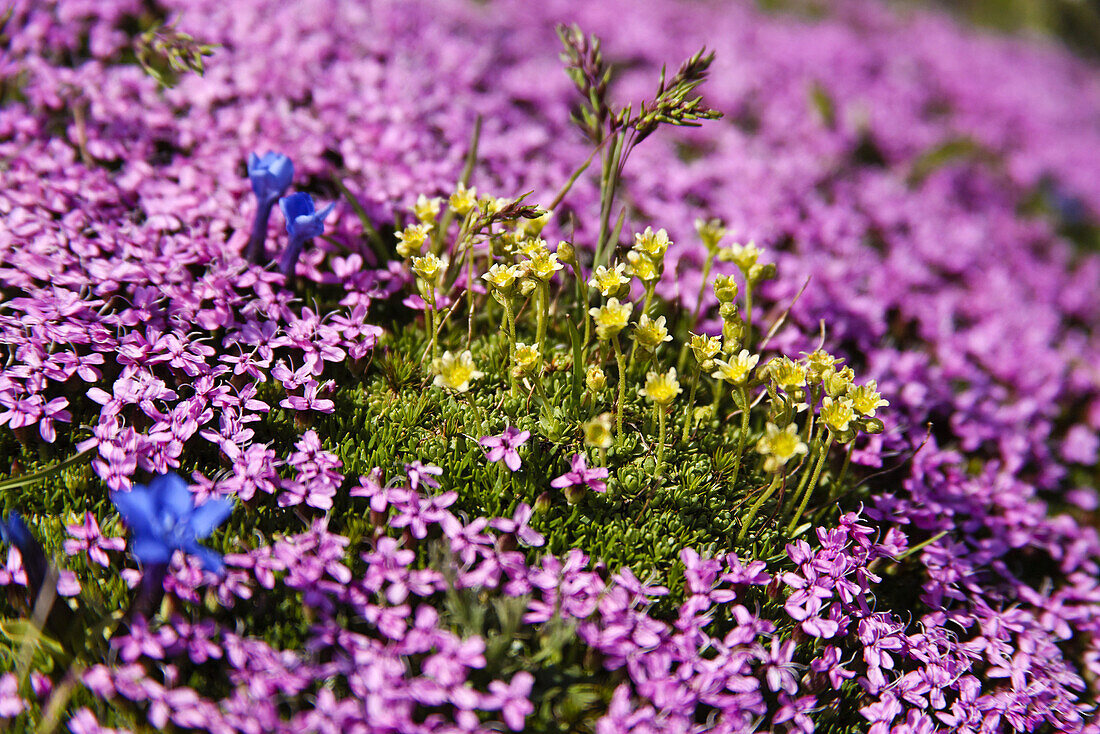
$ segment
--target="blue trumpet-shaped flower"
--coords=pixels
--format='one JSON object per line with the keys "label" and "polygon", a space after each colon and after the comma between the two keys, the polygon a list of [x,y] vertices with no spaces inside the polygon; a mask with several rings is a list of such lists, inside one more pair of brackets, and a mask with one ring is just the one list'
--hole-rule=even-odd
{"label": "blue trumpet-shaped flower", "polygon": [[269,152],[261,157],[254,153],[250,154],[248,162],[248,175],[258,202],[258,206],[246,255],[253,262],[259,263],[263,258],[267,226],[273,206],[288,188],[293,177],[294,169],[289,157],[281,153]]}
{"label": "blue trumpet-shaped flower", "polygon": [[44,551],[41,545],[32,534],[19,513],[12,511],[0,524],[0,542],[8,543],[19,550],[27,577],[32,596],[36,596],[44,581],[48,564]]}
{"label": "blue trumpet-shaped flower", "polygon": [[183,479],[174,474],[164,474],[155,478],[146,486],[136,485],[129,491],[112,492],[109,496],[132,533],[130,545],[131,552],[143,565],[154,566],[167,564],[175,550],[180,550],[198,557],[206,570],[220,572],[224,566],[221,557],[217,552],[198,544],[198,540],[208,537],[230,514],[234,506],[234,501],[226,498],[212,499],[199,506],[195,505],[194,496]]}
{"label": "blue trumpet-shaped flower", "polygon": [[316,210],[311,196],[307,193],[297,192],[284,197],[279,200],[280,207],[286,219],[286,227],[289,238],[289,243],[280,262],[280,269],[287,277],[291,274],[303,247],[306,241],[324,233],[324,220],[334,207],[333,202],[320,211]]}

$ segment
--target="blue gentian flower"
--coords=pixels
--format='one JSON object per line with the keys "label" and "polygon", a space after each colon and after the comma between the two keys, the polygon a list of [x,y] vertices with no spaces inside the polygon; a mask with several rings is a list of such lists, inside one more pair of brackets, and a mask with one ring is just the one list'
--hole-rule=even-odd
{"label": "blue gentian flower", "polygon": [[32,596],[36,596],[45,579],[48,563],[42,546],[32,534],[19,513],[12,511],[0,524],[0,542],[8,543],[18,549],[22,558],[23,568],[27,575],[28,583]]}
{"label": "blue gentian flower", "polygon": [[309,193],[297,192],[284,197],[279,200],[280,207],[286,219],[286,228],[290,239],[280,263],[280,269],[287,277],[291,274],[305,242],[324,233],[324,220],[334,207],[334,202],[318,212]]}
{"label": "blue gentian flower", "polygon": [[246,252],[248,259],[259,264],[264,255],[264,244],[269,217],[274,204],[285,192],[289,186],[293,177],[294,170],[292,162],[288,156],[280,153],[268,152],[261,157],[254,153],[250,154],[248,162],[248,173],[258,204],[250,239]]}
{"label": "blue gentian flower", "polygon": [[130,550],[142,565],[155,566],[168,564],[175,550],[180,550],[198,557],[207,571],[220,572],[224,566],[220,554],[199,544],[198,540],[208,537],[230,514],[234,506],[234,500],[226,498],[212,499],[200,506],[195,506],[195,499],[184,480],[175,474],[164,474],[156,477],[147,486],[136,485],[129,491],[111,492],[109,496],[132,533]]}

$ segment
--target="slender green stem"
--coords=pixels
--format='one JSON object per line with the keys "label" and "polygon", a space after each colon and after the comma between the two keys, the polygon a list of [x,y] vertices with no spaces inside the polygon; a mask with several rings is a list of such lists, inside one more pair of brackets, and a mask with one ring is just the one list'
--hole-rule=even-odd
{"label": "slender green stem", "polygon": [[514,311],[509,297],[506,294],[503,299],[503,303],[505,314],[506,327],[505,331],[509,344],[509,356],[507,370],[510,378],[511,392],[513,396],[518,395],[518,384],[515,374],[516,358],[515,360],[516,344],[516,338],[515,334],[516,328]]}
{"label": "slender green stem", "polygon": [[97,454],[99,447],[93,446],[57,464],[36,472],[15,477],[0,481],[0,491],[18,488],[52,476]]}
{"label": "slender green stem", "polygon": [[687,443],[693,422],[693,415],[698,384],[701,379],[701,368],[697,362],[686,408],[682,438],[683,443]]}
{"label": "slender green stem", "polygon": [[748,389],[742,386],[739,391],[740,395],[741,421],[737,450],[730,486],[735,486],[738,478],[739,472],[742,462],[746,437],[748,432],[749,418],[749,402]]}
{"label": "slender green stem", "polygon": [[626,375],[626,361],[619,344],[619,339],[617,335],[611,338],[619,373],[618,396],[616,408],[616,440],[621,440],[623,429],[623,411],[625,399]]}
{"label": "slender green stem", "polygon": [[665,441],[666,439],[666,411],[664,406],[655,403],[655,409],[657,413],[659,431],[656,476],[661,477],[663,470]]}
{"label": "slender green stem", "polygon": [[544,281],[538,284],[537,327],[537,345],[540,356],[543,354],[549,311],[550,300],[549,297],[549,283]]}
{"label": "slender green stem", "polygon": [[806,488],[813,473],[813,469],[820,450],[820,437],[818,440],[808,443],[808,450],[804,464],[805,464],[801,479],[795,491],[791,497],[792,506],[797,506]]}
{"label": "slender green stem", "polygon": [[818,394],[817,385],[813,384],[808,386],[808,414],[804,440],[809,446],[815,437],[814,431],[815,429],[815,415],[814,408],[818,401]]}
{"label": "slender green stem", "polygon": [[788,526],[786,531],[788,535],[793,532],[804,511],[813,492],[816,487],[824,464],[832,444],[834,440],[834,436],[830,433],[829,437],[822,448],[815,466],[813,476],[802,497],[802,500],[794,516]]}
{"label": "slender green stem", "polygon": [[769,487],[765,490],[751,507],[748,514],[743,523],[737,539],[738,544],[743,541],[757,514],[762,506],[771,496],[780,485],[784,475],[781,473],[776,473]]}
{"label": "slender green stem", "polygon": [[746,306],[745,329],[744,344],[747,349],[752,349],[752,333],[753,315],[752,302],[753,291],[752,284],[746,276],[745,299]]}
{"label": "slender green stem", "polygon": [[436,336],[436,302],[434,288],[429,285],[425,291],[427,296],[425,299],[427,306],[428,324],[430,336],[430,348],[433,360],[439,358],[438,349],[438,342]]}
{"label": "slender green stem", "polygon": [[834,484],[835,490],[830,492],[830,499],[832,499],[843,485],[851,460],[854,445],[854,441],[849,441],[846,447],[845,456],[842,467]]}

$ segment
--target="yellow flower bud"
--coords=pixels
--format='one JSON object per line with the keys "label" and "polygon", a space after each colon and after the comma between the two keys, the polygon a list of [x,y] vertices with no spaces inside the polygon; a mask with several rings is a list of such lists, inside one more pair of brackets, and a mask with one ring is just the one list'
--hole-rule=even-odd
{"label": "yellow flower bud", "polygon": [[397,244],[396,251],[401,257],[406,258],[419,254],[432,228],[430,224],[426,223],[421,223],[410,225],[400,232],[396,233]]}
{"label": "yellow flower bud", "polygon": [[541,362],[541,355],[536,345],[530,345],[517,341],[515,351],[515,371],[518,377],[522,377],[529,376],[535,373]]}
{"label": "yellow flower bud", "polygon": [[432,287],[437,286],[445,268],[445,262],[432,253],[428,253],[426,256],[412,258],[413,271],[423,282]]}
{"label": "yellow flower bud", "polygon": [[602,368],[597,365],[590,365],[586,371],[586,386],[588,390],[594,394],[600,394],[606,387],[607,383],[606,376]]}
{"label": "yellow flower bud", "polygon": [[709,336],[694,334],[690,334],[689,346],[692,351],[695,358],[700,365],[708,365],[701,368],[707,370],[713,365],[709,364],[718,354],[721,349],[721,339],[716,336]]}
{"label": "yellow flower bud", "polygon": [[618,263],[611,269],[601,265],[596,268],[589,282],[590,286],[598,289],[606,299],[616,295],[619,291],[620,287],[629,283],[629,279],[624,274],[626,267],[624,263]]}
{"label": "yellow flower bud", "polygon": [[785,356],[773,359],[768,364],[768,372],[777,387],[789,393],[806,385],[806,370],[804,366],[791,360]]}
{"label": "yellow flower bud", "polygon": [[695,220],[695,228],[702,242],[710,254],[716,254],[718,250],[720,241],[724,236],[726,231],[721,220],[717,219],[705,220],[699,218]]}
{"label": "yellow flower bud", "polygon": [[627,253],[628,264],[627,269],[627,273],[646,283],[657,280],[660,275],[658,266],[650,256],[644,253],[633,250]]}
{"label": "yellow flower bud", "polygon": [[467,214],[477,206],[477,193],[476,188],[467,188],[464,184],[460,182],[455,191],[449,198],[449,207],[462,217]]}
{"label": "yellow flower bud", "polygon": [[660,263],[671,243],[665,229],[660,229],[655,233],[651,227],[647,227],[644,233],[635,233],[635,239],[634,250],[646,255],[656,263]]}
{"label": "yellow flower bud", "polygon": [[762,251],[756,247],[754,242],[750,241],[747,245],[743,245],[736,243],[727,248],[723,248],[719,251],[718,258],[722,262],[734,262],[743,273],[747,273],[757,261]]}
{"label": "yellow flower bud", "polygon": [[830,397],[824,397],[820,411],[820,417],[834,433],[842,433],[848,431],[850,422],[854,421],[856,417],[850,400],[843,398],[835,400]]}
{"label": "yellow flower bud", "polygon": [[719,275],[715,277],[713,287],[716,295],[720,303],[730,303],[736,299],[738,294],[738,285],[732,275]]}

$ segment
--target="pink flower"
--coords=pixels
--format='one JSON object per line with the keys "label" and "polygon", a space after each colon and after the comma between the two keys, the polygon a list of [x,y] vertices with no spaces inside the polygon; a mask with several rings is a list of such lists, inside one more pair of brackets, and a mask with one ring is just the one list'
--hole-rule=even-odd
{"label": "pink flower", "polygon": [[517,471],[521,465],[521,460],[517,451],[518,447],[524,444],[531,436],[530,431],[521,431],[509,425],[500,436],[483,436],[478,443],[483,447],[489,449],[487,453],[487,460],[491,462],[497,462],[503,459],[507,467],[513,472]]}

